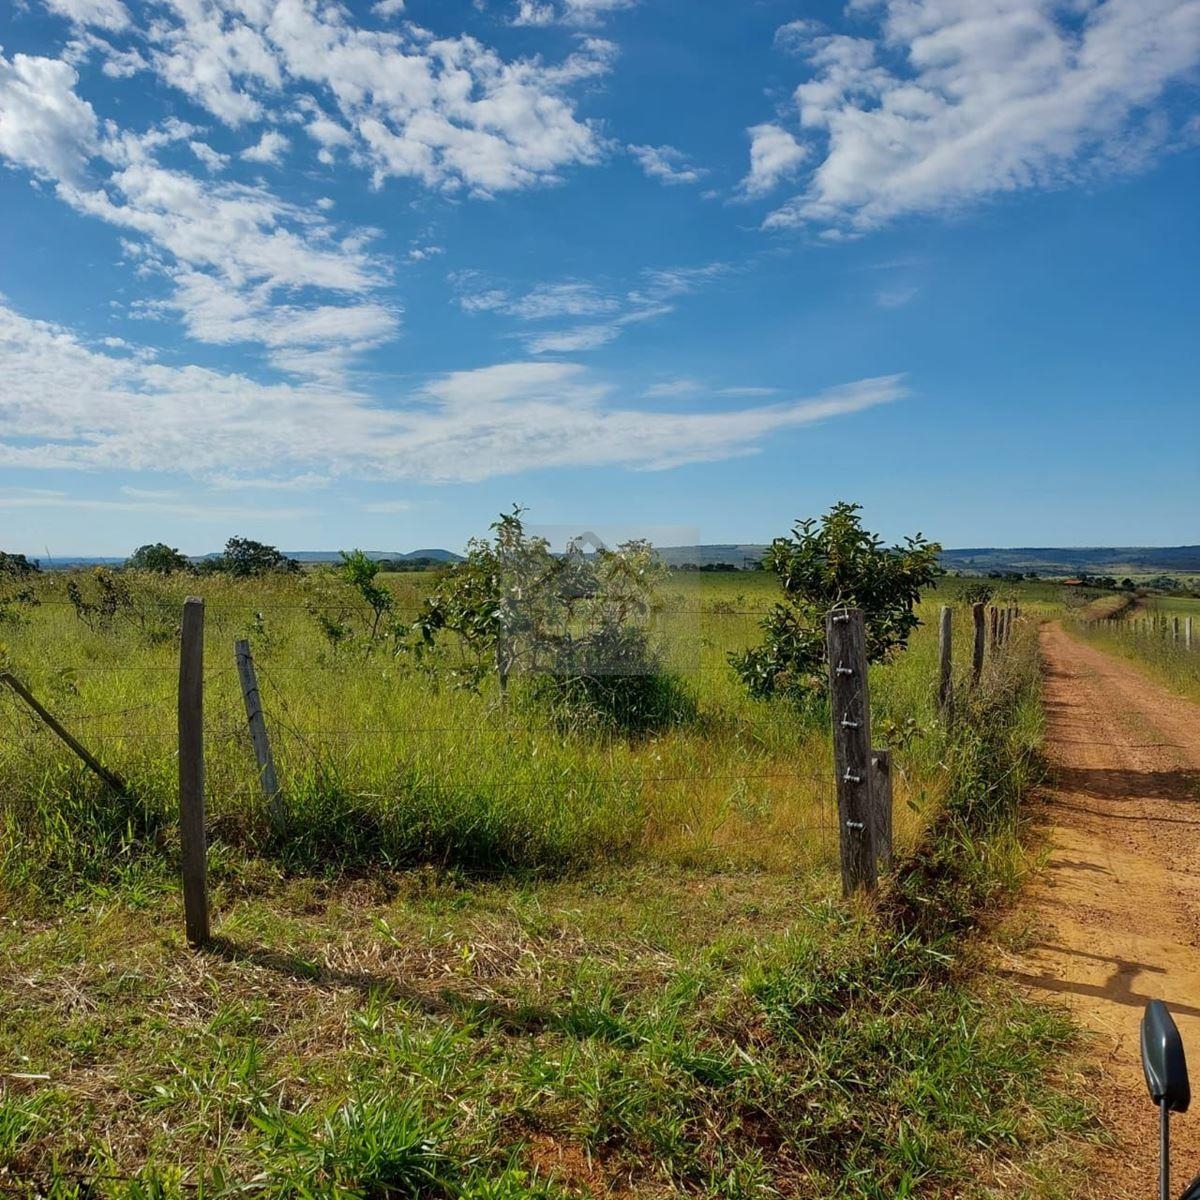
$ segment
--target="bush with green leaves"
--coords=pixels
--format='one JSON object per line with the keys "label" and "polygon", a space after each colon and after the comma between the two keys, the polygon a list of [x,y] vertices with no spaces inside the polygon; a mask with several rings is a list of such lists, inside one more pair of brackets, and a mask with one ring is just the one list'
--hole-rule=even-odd
{"label": "bush with green leaves", "polygon": [[301,568],[298,561],[285,555],[275,547],[248,538],[231,537],[227,542],[223,553],[202,561],[198,568],[205,573],[221,573],[237,578],[248,578],[277,573],[298,573]]}
{"label": "bush with green leaves", "polygon": [[519,506],[492,524],[493,538],[472,539],[465,560],[455,565],[426,600],[414,626],[416,658],[427,661],[436,652],[460,685],[477,688],[494,673],[504,694],[512,676],[532,677],[534,695],[550,700],[562,715],[596,717],[629,731],[642,731],[673,720],[689,709],[682,688],[668,676],[652,637],[651,622],[657,605],[656,588],[667,575],[648,542],[637,540],[588,552],[580,539],[571,542],[563,554],[554,554],[547,539],[526,533]]}
{"label": "bush with green leaves", "polygon": [[825,694],[827,687],[826,618],[830,610],[858,607],[864,615],[868,661],[882,662],[907,646],[908,638],[919,623],[915,610],[923,588],[933,584],[941,572],[937,561],[942,548],[918,534],[891,548],[862,526],[859,505],[839,501],[822,518],[798,521],[790,537],[775,539],[764,557],[764,567],[777,575],[785,596],[760,623],[765,637],[761,645],[729,656],[730,662],[753,696],[761,698],[780,696],[802,702]]}
{"label": "bush with green leaves", "polygon": [[25,555],[0,551],[0,623],[20,621],[21,608],[36,606],[39,602],[32,577],[41,573],[38,562],[27,559]]}
{"label": "bush with green leaves", "polygon": [[164,542],[143,545],[136,549],[125,564],[127,569],[143,571],[164,575],[188,572],[193,569],[190,560],[178,551]]}

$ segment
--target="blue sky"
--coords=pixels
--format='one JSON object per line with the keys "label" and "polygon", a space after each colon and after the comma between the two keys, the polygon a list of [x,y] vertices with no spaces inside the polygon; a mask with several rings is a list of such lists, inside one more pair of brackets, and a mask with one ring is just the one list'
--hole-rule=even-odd
{"label": "blue sky", "polygon": [[1200,224],[1200,2],[1196,0],[852,0],[848,5],[772,0],[401,0],[345,5],[307,0],[20,0],[0,10],[0,545],[33,554],[123,554],[152,539],[202,553],[238,533],[292,548],[457,546],[517,500],[543,525],[686,527],[706,542],[765,540],[843,497],[863,502],[869,523],[891,538],[920,530],[951,545],[1196,543]]}

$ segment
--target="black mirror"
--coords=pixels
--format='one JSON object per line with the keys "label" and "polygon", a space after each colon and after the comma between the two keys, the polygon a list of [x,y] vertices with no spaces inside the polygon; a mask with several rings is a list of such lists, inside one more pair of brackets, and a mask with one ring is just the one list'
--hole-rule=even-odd
{"label": "black mirror", "polygon": [[1197,1176],[1190,1184],[1180,1196],[1180,1200],[1200,1200],[1200,1176]]}
{"label": "black mirror", "polygon": [[1149,1094],[1155,1104],[1176,1112],[1186,1112],[1190,1102],[1190,1089],[1183,1045],[1179,1032],[1165,1005],[1158,999],[1148,1002],[1141,1024],[1141,1046],[1142,1062]]}

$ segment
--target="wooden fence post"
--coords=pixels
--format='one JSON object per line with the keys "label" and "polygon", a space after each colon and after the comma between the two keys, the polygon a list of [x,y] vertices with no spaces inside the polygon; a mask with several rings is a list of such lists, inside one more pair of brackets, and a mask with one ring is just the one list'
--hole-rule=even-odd
{"label": "wooden fence post", "polygon": [[1172,638],[1173,642],[1178,643],[1180,640],[1180,619],[1177,615],[1172,618]]}
{"label": "wooden fence post", "polygon": [[210,939],[206,870],[203,720],[204,601],[191,596],[184,602],[181,641],[178,704],[179,789],[183,889],[186,937],[193,947],[203,947]]}
{"label": "wooden fence post", "polygon": [[985,648],[984,603],[974,603],[972,609],[974,636],[972,667],[972,683],[978,686],[982,673]]}
{"label": "wooden fence post", "polygon": [[259,773],[259,777],[272,823],[278,828],[282,824],[283,814],[277,775],[261,703],[255,668],[248,641],[243,639],[235,642],[235,658],[244,701],[248,724]]}
{"label": "wooden fence post", "polygon": [[948,723],[953,720],[953,682],[952,673],[953,651],[953,608],[948,605],[943,605],[940,610],[938,704],[940,713]]}
{"label": "wooden fence post", "polygon": [[999,609],[995,606],[991,606],[989,614],[989,623],[990,627],[989,646],[990,653],[994,655],[999,645]]}
{"label": "wooden fence post", "polygon": [[830,611],[827,618],[827,646],[830,686],[830,700],[839,820],[840,859],[844,894],[848,896],[860,888],[874,892],[877,881],[870,761],[871,749],[870,715],[864,618],[860,609]]}
{"label": "wooden fence post", "polygon": [[1185,649],[1190,652],[1193,647],[1193,618],[1189,615],[1185,620]]}
{"label": "wooden fence post", "polygon": [[120,777],[100,763],[33,695],[21,682],[9,673],[0,673],[0,682],[6,685],[27,704],[47,726],[66,745],[100,778],[112,789],[119,793],[126,793],[126,784]]}
{"label": "wooden fence post", "polygon": [[878,866],[885,870],[891,868],[893,853],[893,791],[891,754],[889,749],[875,749],[871,755],[871,806],[875,855]]}

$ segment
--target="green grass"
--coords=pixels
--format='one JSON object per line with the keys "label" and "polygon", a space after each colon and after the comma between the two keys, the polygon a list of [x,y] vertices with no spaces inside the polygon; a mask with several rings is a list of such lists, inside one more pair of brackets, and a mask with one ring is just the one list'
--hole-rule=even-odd
{"label": "green grass", "polygon": [[[217,943],[200,955],[183,945],[172,807],[172,646],[153,627],[91,632],[53,602],[3,631],[9,661],[134,787],[121,802],[106,794],[13,707],[0,756],[0,794],[7,802],[0,895],[0,1063],[0,1181],[38,1179],[59,1197],[548,1197],[596,1195],[758,1197],[1071,1196],[1088,1116],[1061,1064],[1076,1044],[1065,1021],[988,981],[980,936],[1023,872],[1017,804],[1037,778],[1040,728],[1033,625],[1026,621],[974,696],[961,689],[969,649],[965,613],[958,620],[959,723],[950,737],[934,716],[935,637],[925,627],[906,656],[872,674],[877,740],[895,747],[902,863],[875,906],[842,903],[823,810],[831,772],[824,718],[747,700],[724,665],[724,652],[754,637],[754,615],[773,595],[762,578],[677,579],[666,646],[696,708],[680,727],[637,740],[544,722],[534,704],[459,693],[380,654],[333,655],[296,599],[296,585],[209,586],[210,698],[211,866]],[[258,655],[290,816],[282,834],[266,824],[229,670],[233,637],[250,633]],[[501,774],[522,788],[489,788]]]}
{"label": "green grass", "polygon": [[[1183,597],[1149,596],[1139,600],[1136,607],[1122,614],[1119,621],[1096,625],[1079,620],[1068,621],[1068,628],[1077,636],[1105,651],[1132,662],[1153,679],[1180,694],[1200,702],[1200,601]],[[1193,620],[1193,645],[1190,651],[1186,648],[1184,622],[1189,616]],[[1175,635],[1175,622],[1179,625],[1178,640]]]}
{"label": "green grass", "polygon": [[[387,648],[331,647],[305,605],[328,600],[329,585],[311,581],[197,582],[207,601],[206,757],[210,819],[216,844],[275,858],[298,870],[366,862],[401,867],[433,862],[473,872],[524,871],[545,874],[650,850],[678,860],[783,869],[829,858],[833,817],[829,739],[825,717],[750,700],[726,662],[727,653],[754,643],[759,615],[775,597],[772,580],[752,574],[731,577],[678,576],[670,583],[657,633],[687,704],[685,718],[651,737],[612,736],[583,722],[565,727],[517,683],[507,704],[490,683],[477,694],[450,687],[444,673],[430,675]],[[66,884],[167,854],[175,803],[175,631],[183,588],[158,585],[131,620],[92,630],[77,619],[58,576],[46,582],[43,604],[0,628],[3,660],[131,790],[120,804],[7,691],[0,688],[0,792],[24,844],[18,860],[4,862],[5,873]],[[944,743],[927,685],[935,669],[935,633],[931,624],[919,630],[908,653],[871,676],[879,742],[899,741],[905,768],[900,780],[901,837],[911,839],[945,792]],[[272,830],[260,792],[233,664],[233,642],[250,639],[283,790],[284,828]],[[395,576],[399,606],[415,612],[423,577]],[[969,654],[966,612],[961,613],[956,650],[960,678]]]}

